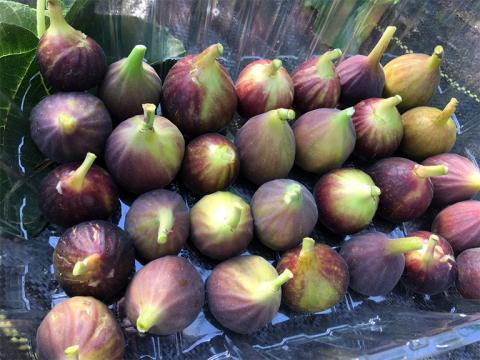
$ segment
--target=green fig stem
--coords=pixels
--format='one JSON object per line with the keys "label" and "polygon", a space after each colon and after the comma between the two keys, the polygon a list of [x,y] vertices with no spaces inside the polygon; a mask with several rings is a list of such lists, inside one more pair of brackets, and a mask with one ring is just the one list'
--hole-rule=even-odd
{"label": "green fig stem", "polygon": [[350,121],[352,116],[355,112],[354,106],[340,111],[335,114],[334,115],[335,118],[343,122]]}
{"label": "green fig stem", "polygon": [[436,235],[432,234],[429,238],[427,245],[427,247],[423,257],[423,261],[424,265],[428,265],[430,263],[434,256],[435,247],[436,247],[438,240],[439,242],[439,237]]}
{"label": "green fig stem", "polygon": [[147,48],[143,45],[136,45],[132,50],[122,65],[122,72],[125,76],[130,77],[136,77],[140,76],[144,73],[143,62]]}
{"label": "green fig stem", "polygon": [[299,257],[303,258],[303,257],[312,255],[313,254],[315,247],[315,241],[314,239],[309,237],[304,237],[306,238],[303,238],[300,252]]}
{"label": "green fig stem", "polygon": [[58,116],[58,123],[63,133],[69,135],[74,133],[77,126],[77,120],[73,117],[64,113],[60,113]]}
{"label": "green fig stem", "polygon": [[66,360],[78,360],[79,358],[79,349],[80,351],[79,345],[74,345],[67,347],[64,351],[64,355],[66,356]]}
{"label": "green fig stem", "polygon": [[229,217],[226,222],[226,226],[233,232],[238,226],[240,222],[243,209],[241,205],[236,204],[233,208],[231,212]]}
{"label": "green fig stem", "polygon": [[435,120],[435,123],[439,125],[444,124],[449,120],[456,110],[458,105],[458,100],[455,98],[451,98],[451,99]]}
{"label": "green fig stem", "polygon": [[273,59],[269,65],[269,73],[268,71],[269,76],[273,77],[277,75],[278,71],[282,66],[282,61],[278,59]]}
{"label": "green fig stem", "polygon": [[375,186],[371,186],[370,189],[370,195],[373,196],[380,196],[381,194],[381,189],[379,187]]}
{"label": "green fig stem", "polygon": [[446,175],[448,172],[448,167],[445,165],[431,165],[427,166],[416,164],[413,170],[416,176],[420,177],[421,178],[428,178],[430,177]]}
{"label": "green fig stem", "polygon": [[149,331],[155,324],[158,320],[159,314],[155,309],[148,308],[146,309],[141,309],[139,313],[136,323],[137,330],[141,333],[145,333]]}
{"label": "green fig stem", "polygon": [[144,111],[144,120],[145,122],[143,128],[144,131],[152,131],[154,127],[155,116],[156,106],[153,104],[143,104],[142,107]]}
{"label": "green fig stem", "polygon": [[84,181],[87,174],[94,162],[96,158],[95,154],[88,152],[86,157],[82,163],[65,181],[69,188],[73,190],[78,192],[82,190]]}
{"label": "green fig stem", "polygon": [[284,284],[288,281],[293,278],[293,274],[289,269],[285,269],[272,283],[274,291],[278,291],[281,287]]}
{"label": "green fig stem", "polygon": [[204,68],[210,66],[216,62],[216,59],[222,55],[224,50],[222,44],[218,43],[208,47],[199,54],[195,62],[195,67],[198,68]]}
{"label": "green fig stem", "polygon": [[88,256],[82,260],[76,262],[72,271],[72,275],[75,276],[79,276],[85,274],[87,271],[95,269],[99,264],[100,259],[100,255],[95,253]]}
{"label": "green fig stem", "polygon": [[402,99],[400,95],[395,95],[395,96],[384,99],[376,103],[375,108],[375,110],[384,110],[396,106],[402,102]]}
{"label": "green fig stem", "polygon": [[43,34],[44,33],[46,28],[45,19],[46,1],[44,0],[37,0],[36,7],[36,15],[37,31],[37,35],[39,39]]}
{"label": "green fig stem", "polygon": [[283,121],[289,121],[295,119],[295,112],[293,111],[294,110],[281,108],[282,109],[272,110],[275,111],[278,118]]}
{"label": "green fig stem", "polygon": [[327,51],[327,52],[320,56],[317,62],[316,67],[318,75],[323,78],[328,79],[332,79],[336,74],[334,67],[333,62],[337,59],[342,55],[342,50],[338,49]]}
{"label": "green fig stem", "polygon": [[388,46],[390,41],[394,34],[396,30],[396,26],[388,26],[377,43],[368,56],[368,62],[373,65],[378,65],[383,54]]}
{"label": "green fig stem", "polygon": [[288,205],[295,205],[299,203],[302,197],[302,189],[300,185],[298,184],[292,184],[287,187],[287,188],[283,198],[284,202]]}
{"label": "green fig stem", "polygon": [[167,243],[168,235],[171,231],[175,223],[175,219],[173,213],[171,209],[163,209],[159,211],[158,222],[159,222],[158,229],[157,244],[161,245]]}
{"label": "green fig stem", "polygon": [[433,52],[431,56],[428,60],[427,63],[427,67],[432,71],[434,71],[439,68],[440,65],[442,61],[444,50],[442,46],[439,45],[435,47]]}
{"label": "green fig stem", "polygon": [[405,253],[407,252],[421,249],[423,246],[422,238],[418,237],[406,237],[404,238],[395,239],[387,241],[386,249],[387,255],[391,255],[393,256]]}
{"label": "green fig stem", "polygon": [[67,23],[63,15],[61,7],[59,0],[48,0],[48,5],[50,21],[50,26],[48,31],[52,31],[60,34],[64,37],[76,39],[79,35],[81,36],[83,35]]}

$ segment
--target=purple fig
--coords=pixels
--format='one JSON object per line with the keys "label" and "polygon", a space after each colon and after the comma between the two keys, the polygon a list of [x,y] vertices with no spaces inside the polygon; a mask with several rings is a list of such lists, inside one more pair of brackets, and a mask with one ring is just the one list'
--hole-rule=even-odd
{"label": "purple fig", "polygon": [[196,193],[201,195],[215,192],[226,188],[233,184],[237,177],[240,169],[240,160],[238,152],[235,145],[225,137],[216,133],[205,134],[191,141],[186,148],[181,174],[183,182],[188,189]]}
{"label": "purple fig", "polygon": [[232,120],[237,104],[237,98],[233,82],[224,67],[215,60],[223,54],[223,46],[215,43],[199,54],[187,56],[177,62],[169,72],[165,80],[163,90],[163,103],[166,112],[172,121],[184,133],[191,136],[199,135],[204,133],[217,131],[223,128]]}
{"label": "purple fig", "polygon": [[37,331],[36,338],[36,352],[39,360],[76,359],[99,359],[120,360],[124,359],[125,340],[121,328],[108,308],[101,302],[91,297],[73,297],[58,304],[51,310],[42,321]]}
{"label": "purple fig", "polygon": [[84,158],[87,152],[91,152],[102,155],[107,138],[112,131],[112,121],[106,108],[100,100],[92,95],[85,93],[58,93],[45,98],[36,105],[32,110],[30,118],[31,125],[30,129],[32,139],[43,154],[50,159],[60,163],[80,161]]}
{"label": "purple fig", "polygon": [[108,138],[105,151],[105,157],[107,168],[117,183],[125,189],[133,193],[141,193],[166,186],[173,180],[180,168],[184,153],[185,145],[184,139],[177,127],[166,118],[159,116],[155,116],[155,104],[143,104],[144,115],[137,115],[120,123]]}
{"label": "purple fig", "polygon": [[347,292],[349,280],[349,274],[347,265],[344,260],[337,252],[326,245],[322,244],[315,244],[315,240],[311,238],[304,238],[301,247],[290,250],[283,255],[277,267],[277,272],[280,273],[288,269],[293,273],[293,278],[282,286],[282,294],[283,300],[289,308],[295,311],[302,312],[316,312],[324,310],[333,306],[340,302]]}
{"label": "purple fig", "polygon": [[297,67],[292,74],[292,78],[294,86],[294,108],[299,110],[304,113],[310,111],[321,108],[333,108],[337,106],[340,96],[341,85],[339,76],[336,72],[333,62],[342,55],[341,49],[335,49],[325,53],[318,57],[308,60]]}
{"label": "purple fig", "polygon": [[389,239],[385,234],[378,232],[371,232],[354,236],[342,246],[340,253],[347,263],[350,275],[350,288],[363,295],[370,296],[379,296],[388,294],[394,288],[401,278],[405,265],[405,260],[404,253],[422,248],[423,244],[421,237],[409,237],[398,239]]}
{"label": "purple fig", "polygon": [[235,139],[235,143],[239,151],[241,164],[241,171],[244,177],[255,184],[259,185],[274,179],[286,177],[293,166],[295,157],[295,141],[293,133],[288,121],[295,119],[295,114],[293,110],[283,109],[276,109],[254,117],[248,120],[237,133]]}
{"label": "purple fig", "polygon": [[372,220],[377,210],[381,191],[367,174],[360,170],[349,168],[344,168],[331,171],[320,178],[315,187],[314,194],[318,209],[320,222],[336,234],[353,234],[365,228]]}
{"label": "purple fig", "polygon": [[238,111],[240,115],[246,118],[250,118],[278,108],[290,108],[292,105],[294,93],[293,83],[287,71],[282,66],[282,61],[278,59],[273,60],[261,60],[253,61],[244,68],[239,75],[236,83],[235,88],[238,99]]}
{"label": "purple fig", "polygon": [[65,21],[59,0],[48,0],[50,25],[47,31],[44,33],[39,42],[36,56],[39,69],[43,77],[48,84],[61,91],[84,91],[98,85],[102,80],[105,74],[107,67],[105,55],[101,47],[93,40],[81,32],[76,30]]}
{"label": "purple fig", "polygon": [[134,249],[132,241],[125,232],[112,223],[104,221],[92,221],[81,223],[67,230],[60,238],[55,248],[53,260],[55,276],[65,292],[70,296],[92,296],[108,304],[120,298],[135,271],[134,259]]}
{"label": "purple fig", "polygon": [[246,249],[253,237],[253,221],[250,210],[250,206],[240,197],[232,193],[228,192],[219,191],[205,196],[194,205],[191,211],[191,240],[201,253],[213,259],[222,260],[233,256]]}
{"label": "purple fig", "polygon": [[136,45],[127,58],[124,58],[110,65],[99,90],[99,96],[104,102],[107,107],[114,118],[121,121],[136,115],[143,114],[142,105],[146,103],[151,103],[158,104],[160,99],[162,82],[160,78],[152,67],[143,61],[146,50],[146,47],[142,45]]}
{"label": "purple fig", "polygon": [[129,286],[125,298],[125,307],[128,318],[141,334],[146,332],[157,335],[170,335],[183,330],[196,319],[204,303],[204,284],[197,270],[188,262],[182,258],[174,256],[165,256],[149,263],[136,274]]}
{"label": "purple fig", "polygon": [[185,202],[181,196],[174,192],[160,189],[148,192],[140,196],[133,202],[126,215],[125,222],[125,229],[133,240],[136,252],[140,259],[147,262],[166,255],[176,255],[181,249],[188,238],[190,225],[189,210]]}
{"label": "purple fig", "polygon": [[415,219],[422,215],[430,205],[433,198],[433,185],[430,178],[436,176],[441,176],[447,174],[448,169],[445,165],[426,166],[420,165],[410,160],[398,157],[394,157],[380,160],[369,168],[368,173],[372,178],[375,184],[380,188],[381,192],[378,214],[383,218],[394,223],[398,223]]}
{"label": "purple fig", "polygon": [[464,251],[457,257],[458,275],[456,282],[456,287],[462,296],[467,299],[471,299],[480,300],[480,248],[472,248]]}
{"label": "purple fig", "polygon": [[109,174],[99,166],[93,165],[96,156],[92,153],[88,153],[83,163],[71,163],[58,166],[46,176],[40,185],[39,197],[41,210],[48,220],[63,227],[68,227],[89,220],[106,220],[116,213],[120,206],[116,186]]}
{"label": "purple fig", "polygon": [[352,106],[363,100],[371,98],[378,98],[382,97],[382,93],[385,81],[385,75],[380,60],[396,30],[395,26],[388,26],[378,42],[368,56],[360,55],[353,56],[341,61],[337,67],[337,72],[340,78],[341,86],[341,103],[345,106]]}
{"label": "purple fig", "polygon": [[324,173],[343,164],[353,151],[356,137],[354,127],[351,118],[354,113],[353,107],[341,111],[334,109],[320,109],[311,111],[301,116],[293,125],[296,147],[295,163],[304,170],[315,173]]}
{"label": "purple fig", "polygon": [[313,196],[304,186],[296,181],[288,179],[278,179],[266,183],[259,187],[252,198],[251,205],[255,228],[255,232],[258,239],[266,246],[277,251],[283,251],[294,247],[300,243],[301,239],[311,234],[314,228],[318,218],[318,213]]}
{"label": "purple fig", "polygon": [[271,322],[280,307],[282,294],[281,286],[294,276],[288,269],[279,275],[273,266],[262,257],[253,255],[248,256],[239,256],[223,262],[214,268],[207,282],[207,293],[209,309],[217,321],[224,327],[237,333],[244,334],[252,333],[261,329]]}

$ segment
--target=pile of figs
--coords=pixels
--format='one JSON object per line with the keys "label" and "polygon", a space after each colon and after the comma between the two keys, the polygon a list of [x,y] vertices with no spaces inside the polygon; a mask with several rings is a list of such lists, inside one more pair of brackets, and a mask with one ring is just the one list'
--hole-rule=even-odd
{"label": "pile of figs", "polygon": [[[255,332],[270,324],[282,303],[293,312],[320,312],[341,302],[349,288],[365,296],[386,295],[400,282],[413,292],[429,295],[441,293],[454,284],[466,298],[480,299],[480,201],[472,200],[480,189],[480,172],[472,160],[449,152],[455,144],[456,128],[452,116],[458,104],[454,98],[442,110],[427,106],[439,82],[443,49],[437,45],[432,55],[412,54],[401,56],[382,66],[380,61],[396,29],[389,26],[369,55],[346,56],[337,48],[305,62],[289,75],[279,59],[254,61],[243,70],[235,83],[219,60],[223,53],[222,44],[213,44],[200,53],[186,56],[174,65],[163,81],[143,59],[147,48],[138,44],[127,57],[107,66],[104,53],[94,40],[71,27],[63,18],[59,0],[49,0],[51,25],[40,41],[37,54],[39,69],[47,85],[59,91],[43,99],[31,112],[31,136],[41,152],[58,165],[41,184],[41,210],[49,221],[65,229],[55,249],[53,259],[56,279],[70,298],[54,307],[38,327],[37,348],[39,359],[88,358],[122,359],[125,342],[119,325],[107,306],[121,299],[125,324],[142,333],[169,335],[183,330],[194,321],[207,303],[210,322],[241,335]],[[434,220],[432,228],[395,238],[368,228],[375,216],[396,224],[417,219],[432,205],[445,207]],[[325,227],[332,236],[352,235],[339,250],[313,240],[314,227]],[[187,245],[197,256],[209,258],[216,265],[204,284],[207,272],[177,254]],[[246,252],[253,241],[280,253],[276,264]],[[294,166],[318,176],[318,182],[313,188],[287,177]],[[230,189],[239,177],[259,187],[251,199]],[[246,118],[242,127],[231,137],[219,134],[231,121],[236,111]],[[132,200],[122,229],[115,224],[120,210],[120,196]],[[352,156],[361,166],[340,168]],[[182,194],[196,199],[191,209]],[[145,266],[135,273],[135,258]],[[177,178],[176,187],[164,188]]]}

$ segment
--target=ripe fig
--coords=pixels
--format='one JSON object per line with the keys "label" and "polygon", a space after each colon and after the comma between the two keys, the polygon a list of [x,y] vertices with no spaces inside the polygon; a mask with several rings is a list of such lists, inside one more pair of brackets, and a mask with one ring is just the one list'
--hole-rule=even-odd
{"label": "ripe fig", "polygon": [[76,30],[65,21],[59,0],[48,0],[50,26],[41,38],[38,45],[36,57],[38,66],[41,74],[48,84],[61,91],[84,91],[98,85],[102,80],[105,74],[107,67],[105,55],[101,47],[93,40],[81,32]]}
{"label": "ripe fig", "polygon": [[180,168],[184,153],[185,145],[184,139],[177,127],[166,118],[159,116],[155,116],[155,104],[143,104],[144,115],[138,115],[119,123],[106,142],[105,157],[107,168],[117,183],[125,189],[133,193],[141,193],[166,186],[173,180]]}
{"label": "ripe fig", "polygon": [[441,211],[435,218],[432,225],[432,232],[442,236],[449,242],[456,254],[471,248],[480,247],[480,201],[468,200],[451,205]]}
{"label": "ripe fig", "polygon": [[220,191],[205,196],[194,205],[191,211],[191,240],[201,253],[213,259],[222,260],[233,256],[246,249],[253,236],[253,221],[249,206],[241,197],[229,192]]}
{"label": "ripe fig", "polygon": [[146,103],[158,104],[160,99],[162,82],[160,78],[152,67],[143,61],[145,53],[147,48],[143,45],[138,45],[133,48],[128,57],[115,62],[109,66],[107,72],[99,90],[99,97],[103,100],[113,117],[117,120],[122,121],[126,119],[142,113],[142,105]]}
{"label": "ripe fig", "polygon": [[431,203],[433,196],[433,185],[430,178],[436,176],[441,176],[447,174],[448,170],[447,166],[442,165],[426,166],[420,165],[410,160],[398,157],[391,157],[393,158],[382,159],[370,167],[367,172],[372,178],[375,184],[380,188],[381,192],[380,200],[377,214],[387,220],[394,223],[398,223],[412,220],[422,215],[427,209]]}
{"label": "ripe fig", "polygon": [[375,184],[369,175],[360,170],[349,168],[344,168],[332,171],[321,177],[317,183],[314,190],[314,194],[318,209],[320,222],[336,234],[353,234],[365,228],[372,220],[377,210],[381,191]]}
{"label": "ripe fig", "polygon": [[422,248],[423,244],[421,237],[409,237],[398,239],[389,239],[385,234],[378,232],[371,232],[354,236],[342,246],[340,253],[347,263],[350,275],[350,288],[363,295],[370,296],[379,296],[388,294],[394,288],[401,278],[405,265],[405,260],[404,253]]}
{"label": "ripe fig", "polygon": [[458,102],[455,98],[452,98],[443,111],[432,107],[418,107],[405,112],[401,117],[404,129],[404,136],[400,147],[403,152],[408,156],[415,159],[420,159],[450,151],[454,146],[456,139],[456,126],[451,116],[455,112]]}
{"label": "ripe fig", "polygon": [[96,156],[92,153],[88,153],[83,163],[72,163],[60,165],[49,173],[41,183],[39,193],[41,210],[48,220],[63,227],[68,227],[89,220],[106,220],[116,213],[120,205],[116,186],[109,174],[99,166],[93,165]]}
{"label": "ripe fig", "polygon": [[282,67],[282,61],[278,59],[273,60],[258,60],[250,63],[241,72],[238,77],[235,88],[238,99],[238,111],[241,116],[248,118],[279,108],[291,108],[294,95],[294,90],[293,83],[286,69]]}
{"label": "ripe fig", "polygon": [[266,183],[259,187],[253,196],[251,204],[256,236],[266,246],[277,251],[283,251],[295,247],[301,240],[312,232],[318,219],[318,213],[313,196],[304,186],[296,181],[288,179],[278,179]]}
{"label": "ripe fig", "polygon": [[53,259],[55,277],[68,296],[92,296],[108,304],[113,302],[121,297],[135,271],[135,260],[133,243],[125,232],[112,223],[104,221],[92,221],[81,223],[67,230],[60,238],[54,250]]}
{"label": "ripe fig", "polygon": [[101,302],[91,297],[79,297],[69,298],[56,305],[45,317],[37,330],[36,339],[36,353],[39,360],[80,359],[99,359],[120,360],[124,359],[125,340],[121,329],[110,310]]}
{"label": "ripe fig", "polygon": [[185,243],[189,235],[190,223],[189,210],[185,202],[181,196],[174,192],[161,189],[148,192],[140,196],[133,202],[126,215],[125,222],[125,229],[133,240],[137,256],[143,261],[147,262],[166,255],[177,255]]}
{"label": "ripe fig", "polygon": [[91,152],[102,155],[107,138],[112,131],[112,121],[106,108],[100,100],[92,95],[85,93],[58,93],[42,99],[32,110],[30,118],[30,129],[32,139],[43,154],[53,161],[61,163],[80,161],[84,158],[87,152]]}
{"label": "ripe fig", "polygon": [[456,282],[456,287],[462,296],[467,299],[480,299],[480,248],[472,248],[464,251],[457,257],[458,275]]}
{"label": "ripe fig", "polygon": [[311,111],[299,117],[292,127],[295,136],[296,150],[295,163],[304,170],[315,173],[323,173],[342,165],[350,155],[354,149],[356,137],[354,127],[351,118],[354,113],[354,107],[340,111],[336,109],[319,109]]}
{"label": "ripe fig", "polygon": [[252,333],[259,330],[271,322],[280,307],[282,293],[281,286],[294,276],[288,269],[279,275],[273,266],[262,257],[253,255],[235,257],[223,262],[214,268],[207,282],[207,295],[210,312],[222,326],[237,333],[244,334]]}
{"label": "ripe fig", "polygon": [[337,67],[337,71],[341,84],[341,94],[340,101],[343,106],[352,106],[363,100],[371,98],[378,98],[382,97],[382,93],[385,81],[385,75],[380,60],[396,30],[395,26],[388,26],[378,42],[368,56],[360,55],[353,56],[341,61]]}
{"label": "ripe fig", "polygon": [[342,55],[341,49],[335,49],[329,51],[318,57],[308,60],[297,67],[292,74],[292,78],[294,87],[294,108],[299,110],[304,113],[310,111],[321,108],[333,108],[337,106],[340,96],[341,85],[340,84],[340,79],[335,69],[333,62]]}
{"label": "ripe fig", "polygon": [[276,109],[254,117],[248,120],[237,133],[235,139],[235,144],[239,151],[241,166],[241,171],[244,177],[255,184],[259,185],[274,179],[286,177],[293,166],[295,157],[295,141],[293,133],[288,121],[295,119],[295,114],[293,110],[283,109]]}
{"label": "ripe fig", "polygon": [[128,318],[141,334],[146,332],[157,335],[170,335],[183,330],[196,319],[204,303],[204,284],[197,270],[183,258],[169,255],[152,261],[136,273],[127,290],[125,298],[125,307]]}
{"label": "ripe fig", "polygon": [[405,111],[409,109],[427,104],[435,92],[439,84],[440,78],[440,66],[443,55],[443,50],[442,46],[436,46],[432,55],[420,54],[416,53],[403,55],[396,58],[387,63],[384,68],[385,80],[384,95],[387,97],[399,94],[403,100],[398,107],[401,112]]}
{"label": "ripe fig", "polygon": [[218,131],[227,125],[232,119],[237,106],[237,97],[233,82],[224,67],[215,60],[223,54],[223,46],[215,43],[199,54],[187,56],[177,62],[169,72],[164,82],[162,103],[165,108],[166,113],[175,125],[185,134],[192,136]]}
{"label": "ripe fig", "polygon": [[188,189],[196,193],[201,195],[215,192],[227,188],[236,181],[240,168],[240,158],[236,147],[232,142],[222,135],[215,133],[210,133],[199,136],[190,142],[186,148],[185,155],[182,166],[181,175],[183,182]]}

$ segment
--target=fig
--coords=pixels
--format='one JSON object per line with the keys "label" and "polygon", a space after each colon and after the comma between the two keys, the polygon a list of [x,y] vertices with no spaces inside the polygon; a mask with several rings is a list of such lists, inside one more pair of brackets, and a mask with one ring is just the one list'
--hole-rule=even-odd
{"label": "fig", "polygon": [[370,232],[354,236],[342,246],[340,253],[348,265],[350,276],[350,288],[359,293],[366,296],[380,296],[388,294],[394,288],[401,278],[405,265],[405,260],[404,253],[422,248],[423,244],[421,237],[409,237],[397,239],[389,239],[385,234],[378,232]]}
{"label": "fig", "polygon": [[187,261],[180,257],[168,255],[150,262],[135,275],[127,290],[125,298],[125,306],[127,317],[140,333],[149,333],[157,335],[170,335],[183,330],[196,319],[204,303],[204,284],[197,270]]}
{"label": "fig", "polygon": [[239,74],[235,87],[238,100],[238,111],[240,115],[246,118],[250,118],[268,111],[280,108],[291,108],[294,95],[294,90],[293,83],[286,69],[282,65],[282,61],[278,59],[272,60],[260,60],[254,61],[247,65]]}
{"label": "fig", "polygon": [[423,161],[421,165],[444,165],[448,167],[448,174],[440,177],[435,177],[431,179],[434,187],[434,191],[433,202],[442,205],[447,205],[473,198],[480,190],[480,171],[476,165],[466,157],[451,153],[445,153],[430,157]]}
{"label": "fig", "polygon": [[91,297],[78,296],[63,301],[55,306],[45,317],[37,330],[36,339],[36,353],[39,360],[82,359],[99,359],[120,360],[124,359],[125,340],[121,328],[108,308],[101,302]]}
{"label": "fig", "polygon": [[238,175],[240,168],[240,158],[236,147],[232,142],[222,135],[215,133],[211,133],[202,135],[194,139],[187,145],[181,171],[181,175],[183,182],[188,189],[198,194],[204,195],[225,189],[234,183]]}
{"label": "fig", "polygon": [[83,160],[87,152],[92,152],[96,154],[103,154],[105,143],[112,130],[112,121],[107,109],[99,99],[92,95],[85,93],[58,93],[42,99],[32,110],[30,117],[30,125],[31,137],[43,155],[56,162],[63,163]]}
{"label": "fig", "polygon": [[112,223],[104,221],[92,221],[81,223],[70,228],[62,234],[55,248],[53,256],[53,262],[55,273],[55,277],[67,295],[72,296],[92,296],[108,304],[112,303],[121,297],[135,271],[135,260],[133,244],[127,233]]}
{"label": "fig", "polygon": [[304,114],[296,120],[292,128],[294,132],[296,147],[295,163],[304,170],[314,173],[324,173],[343,164],[353,151],[356,139],[355,130],[351,118],[354,113],[354,107],[340,111],[336,109],[317,109]]}
{"label": "fig", "polygon": [[468,200],[451,205],[442,210],[435,218],[432,224],[432,232],[444,237],[450,244],[456,254],[471,248],[480,247],[480,201]]}
{"label": "fig", "polygon": [[453,97],[443,110],[425,106],[412,109],[402,114],[401,118],[404,129],[404,134],[400,148],[406,155],[414,159],[422,160],[428,157],[450,151],[454,146],[456,139],[456,126],[451,116],[455,112],[458,101]]}
{"label": "fig", "polygon": [[99,166],[93,165],[96,156],[92,153],[88,153],[83,163],[71,163],[58,166],[45,177],[40,185],[39,197],[41,210],[49,221],[64,227],[68,227],[89,220],[107,220],[119,210],[119,199],[116,186],[109,174]]}
{"label": "fig", "polygon": [[166,118],[159,116],[155,116],[155,104],[143,104],[144,115],[137,115],[120,123],[108,138],[105,150],[105,157],[107,168],[117,183],[126,190],[133,193],[141,193],[166,186],[172,181],[180,169],[185,149],[184,139],[178,128]]}
{"label": "fig", "polygon": [[48,0],[48,4],[50,25],[46,32],[42,35],[37,48],[36,59],[40,72],[47,83],[58,90],[65,91],[83,91],[99,85],[105,75],[107,69],[106,58],[102,48],[92,39],[81,32],[76,30],[65,21],[59,0]]}
{"label": "fig", "polygon": [[431,56],[415,53],[407,54],[397,57],[386,64],[384,68],[385,80],[384,95],[387,97],[396,95],[400,95],[403,99],[402,103],[398,106],[399,110],[403,112],[409,109],[427,104],[435,92],[439,84],[440,78],[440,66],[444,51],[442,46],[436,46]]}
{"label": "fig", "polygon": [[189,210],[183,198],[178,194],[171,191],[161,189],[148,192],[140,196],[133,202],[126,215],[125,220],[125,229],[132,239],[134,244],[137,255],[141,260],[147,262],[166,255],[177,255],[185,243],[189,235],[190,223]]}
{"label": "fig", "polygon": [[368,161],[380,158],[391,156],[397,149],[400,145],[404,131],[400,114],[396,107],[402,100],[400,96],[396,95],[387,99],[373,98],[362,101],[354,106],[355,112],[352,119],[356,132],[356,142],[354,152],[358,157]]}
{"label": "fig", "polygon": [[433,198],[433,185],[430,178],[436,176],[441,176],[447,174],[448,170],[447,166],[443,165],[424,166],[416,163],[410,160],[398,157],[393,157],[378,161],[369,168],[367,172],[381,191],[380,201],[377,213],[379,216],[393,223],[398,223],[412,220],[424,214],[431,203]]}
{"label": "fig", "polygon": [[240,129],[237,133],[235,139],[235,144],[239,151],[241,167],[241,172],[244,177],[255,184],[260,185],[271,180],[286,177],[293,166],[295,157],[295,141],[293,133],[288,121],[295,119],[295,111],[286,109],[276,109],[254,117],[248,120]]}
{"label": "fig", "polygon": [[207,195],[201,198],[192,208],[190,221],[191,227],[191,239],[193,243],[201,253],[213,259],[222,260],[233,256],[246,249],[253,237],[253,221],[250,210],[250,206],[240,197],[230,192],[219,191],[212,194]]}
{"label": "fig", "polygon": [[138,45],[133,48],[128,57],[115,62],[109,66],[107,72],[99,90],[99,96],[103,101],[115,119],[121,121],[136,115],[143,114],[142,105],[146,103],[151,103],[158,104],[160,99],[162,82],[160,78],[152,67],[143,61],[145,54],[147,48],[143,45]]}
{"label": "fig", "polygon": [[298,182],[290,179],[278,179],[266,183],[260,186],[254,194],[251,202],[251,206],[256,236],[263,244],[271,249],[278,251],[283,251],[294,247],[300,243],[301,239],[311,234],[318,219],[318,213],[313,196],[307,188]]}
{"label": "fig", "polygon": [[187,56],[177,62],[168,73],[164,83],[162,102],[167,115],[172,121],[185,135],[194,136],[209,132],[215,132],[225,127],[232,119],[237,106],[237,97],[233,82],[226,70],[216,59],[223,54],[223,46],[215,43],[199,54]]}
{"label": "fig", "polygon": [[458,275],[456,282],[456,287],[462,296],[467,299],[480,299],[480,248],[472,248],[464,251],[457,257]]}
{"label": "fig", "polygon": [[233,258],[223,262],[216,266],[207,281],[207,295],[210,312],[222,326],[237,333],[244,334],[252,333],[261,329],[271,322],[280,307],[282,292],[281,288],[283,284],[293,277],[292,273],[287,269],[279,275],[273,266],[262,257],[254,255],[246,255]]}
{"label": "fig", "polygon": [[318,209],[320,222],[334,233],[341,234],[353,234],[365,228],[372,220],[377,210],[381,191],[375,184],[369,175],[360,170],[349,168],[344,168],[331,171],[320,178],[315,187],[314,194]]}
{"label": "fig", "polygon": [[335,69],[333,62],[342,55],[341,49],[335,49],[329,51],[318,57],[308,60],[297,67],[292,73],[292,77],[294,88],[294,108],[304,113],[321,108],[333,108],[337,106],[340,96],[341,85],[340,84],[340,79]]}
{"label": "fig", "polygon": [[449,243],[442,237],[426,231],[417,231],[408,235],[422,238],[423,248],[416,250],[405,253],[405,268],[402,281],[405,286],[417,293],[428,295],[434,295],[442,292],[448,289],[454,282],[457,274],[456,264],[453,251]]}
{"label": "fig", "polygon": [[378,98],[382,97],[382,93],[385,81],[385,75],[380,60],[396,30],[395,26],[388,26],[375,46],[368,56],[360,55],[353,56],[341,61],[337,67],[337,73],[340,79],[341,85],[341,94],[340,101],[343,106],[352,106],[363,100],[371,98]]}

